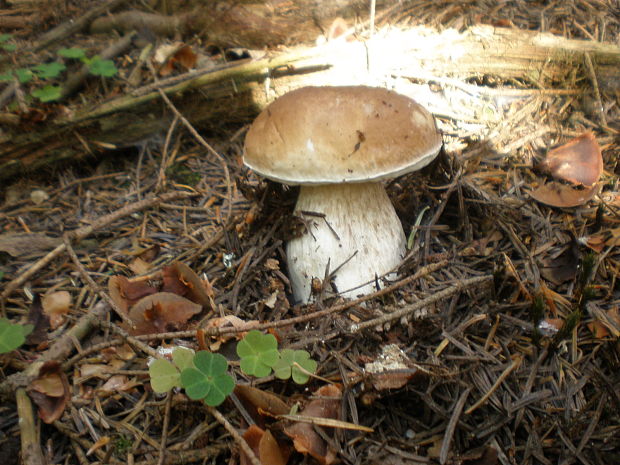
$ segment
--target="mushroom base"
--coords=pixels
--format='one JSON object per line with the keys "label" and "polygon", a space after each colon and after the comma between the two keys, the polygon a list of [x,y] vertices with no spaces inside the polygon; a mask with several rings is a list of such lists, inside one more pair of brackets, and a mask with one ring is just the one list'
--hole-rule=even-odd
{"label": "mushroom base", "polygon": [[[304,303],[315,300],[311,290],[313,277],[323,281],[329,263],[329,272],[333,273],[332,282],[342,297],[354,298],[376,291],[377,279],[394,270],[404,257],[406,249],[406,238],[400,221],[382,184],[378,183],[358,183],[311,186],[302,186],[294,213],[306,221],[308,231],[301,237],[287,243],[287,259],[290,279],[295,300]],[[390,277],[397,276],[393,272]]]}

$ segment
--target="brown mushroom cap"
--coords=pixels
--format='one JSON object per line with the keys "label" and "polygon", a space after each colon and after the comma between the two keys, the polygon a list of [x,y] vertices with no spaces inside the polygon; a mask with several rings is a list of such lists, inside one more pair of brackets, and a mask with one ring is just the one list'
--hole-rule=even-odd
{"label": "brown mushroom cap", "polygon": [[244,163],[257,173],[273,180],[288,184],[322,184],[348,182],[366,182],[395,177],[422,168],[435,158],[443,143],[432,114],[410,98],[385,89],[361,86],[345,87],[304,87],[288,93],[277,99],[261,112],[250,128],[245,139]]}

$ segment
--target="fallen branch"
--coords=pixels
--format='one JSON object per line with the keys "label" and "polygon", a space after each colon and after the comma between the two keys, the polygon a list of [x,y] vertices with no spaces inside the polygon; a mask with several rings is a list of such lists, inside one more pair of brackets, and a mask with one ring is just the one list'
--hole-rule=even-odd
{"label": "fallen branch", "polygon": [[[193,71],[183,76],[149,85],[94,107],[72,108],[61,118],[26,133],[10,126],[0,149],[0,181],[16,174],[82,156],[85,143],[93,154],[108,148],[132,145],[167,130],[175,113],[160,106],[160,90],[172,100],[176,108],[195,127],[215,122],[219,124],[246,122],[275,98],[288,91],[305,85],[380,84],[387,81],[393,82],[397,91],[412,96],[436,114],[469,121],[477,111],[482,113],[486,104],[480,96],[499,99],[504,95],[513,98],[515,89],[489,88],[463,83],[467,78],[489,76],[503,80],[516,79],[532,83],[532,89],[517,89],[530,96],[547,92],[577,94],[583,91],[580,82],[591,80],[592,71],[583,64],[587,53],[596,74],[600,92],[614,92],[620,81],[620,52],[615,45],[590,41],[565,39],[551,34],[478,25],[463,32],[450,29],[440,31],[425,26],[404,30],[378,31],[373,38],[363,42],[338,40],[319,47],[298,47],[260,59],[214,70]],[[431,82],[459,83],[469,99],[465,106],[461,99],[444,98],[419,85]]]}

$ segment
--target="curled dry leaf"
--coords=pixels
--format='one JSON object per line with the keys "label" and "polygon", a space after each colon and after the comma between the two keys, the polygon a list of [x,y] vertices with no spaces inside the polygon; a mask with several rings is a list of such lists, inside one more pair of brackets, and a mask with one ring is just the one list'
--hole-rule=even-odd
{"label": "curled dry leaf", "polygon": [[283,415],[288,413],[290,409],[288,405],[279,397],[274,394],[251,386],[239,384],[235,386],[234,392],[242,403],[254,421],[259,425],[263,426],[264,422],[265,416],[275,417],[279,415]]}
{"label": "curled dry leaf", "polygon": [[[304,454],[309,454],[317,460],[321,465],[328,465],[333,463],[336,459],[335,453],[330,447],[328,443],[315,431],[315,426],[310,423],[296,423],[285,428],[284,432],[293,440],[294,446],[297,451]],[[320,388],[315,392],[315,396],[320,397],[309,402],[300,414],[302,415],[312,417],[332,419],[338,419],[340,410],[342,395],[340,387],[336,385],[328,385]]]}
{"label": "curled dry leaf", "polygon": [[603,171],[603,161],[600,147],[592,133],[588,132],[573,139],[567,143],[559,147],[550,150],[544,160],[540,163],[540,167],[557,179],[563,180],[577,185],[592,186],[598,181]]}
{"label": "curled dry leaf", "polygon": [[134,323],[135,327],[129,331],[134,335],[153,334],[170,331],[178,328],[185,323],[193,316],[201,311],[202,307],[181,296],[166,292],[161,292],[145,297],[132,307],[129,313],[129,319]]}
{"label": "curled dry leaf", "polygon": [[44,313],[49,317],[51,329],[57,329],[64,321],[64,317],[70,310],[72,301],[70,292],[64,291],[58,291],[44,295],[41,301]]}
{"label": "curled dry leaf", "polygon": [[108,282],[108,287],[110,296],[114,302],[118,305],[121,310],[127,313],[129,308],[131,307],[141,299],[146,296],[157,293],[157,289],[149,285],[143,281],[139,281],[133,282],[123,276],[117,275],[111,277]]}
{"label": "curled dry leaf", "polygon": [[210,283],[202,281],[195,272],[186,265],[180,262],[176,262],[171,265],[163,268],[163,286],[162,291],[176,294],[186,297],[193,302],[197,303],[206,308],[214,308],[213,298],[214,296]]}
{"label": "curled dry leaf", "polygon": [[[286,465],[291,451],[279,445],[277,441],[268,429],[264,430],[255,425],[251,425],[244,434],[243,437],[263,465]],[[240,459],[240,465],[250,465],[251,461],[242,451]]]}
{"label": "curled dry leaf", "polygon": [[599,186],[596,184],[592,186],[580,188],[574,188],[568,185],[553,181],[542,185],[530,192],[529,195],[536,200],[547,205],[560,208],[568,208],[583,205],[592,199],[599,192]]}
{"label": "curled dry leaf", "polygon": [[27,389],[28,394],[37,405],[40,418],[47,424],[53,423],[61,417],[67,405],[71,398],[71,392],[67,377],[61,369],[60,363],[56,361],[49,361],[44,363],[40,370],[37,378],[31,382]]}

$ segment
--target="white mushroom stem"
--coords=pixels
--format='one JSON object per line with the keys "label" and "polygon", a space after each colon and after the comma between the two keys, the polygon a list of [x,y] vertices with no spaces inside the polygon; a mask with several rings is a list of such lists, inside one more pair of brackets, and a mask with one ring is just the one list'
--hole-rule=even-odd
{"label": "white mushroom stem", "polygon": [[311,186],[301,186],[295,213],[307,222],[308,230],[302,237],[294,239],[287,244],[287,257],[290,279],[296,301],[306,303],[312,300],[311,283],[313,278],[324,279],[328,262],[330,273],[337,269],[333,281],[341,295],[352,298],[376,291],[375,277],[379,277],[395,269],[403,258],[406,248],[406,238],[400,221],[382,184],[374,183],[334,184]]}

